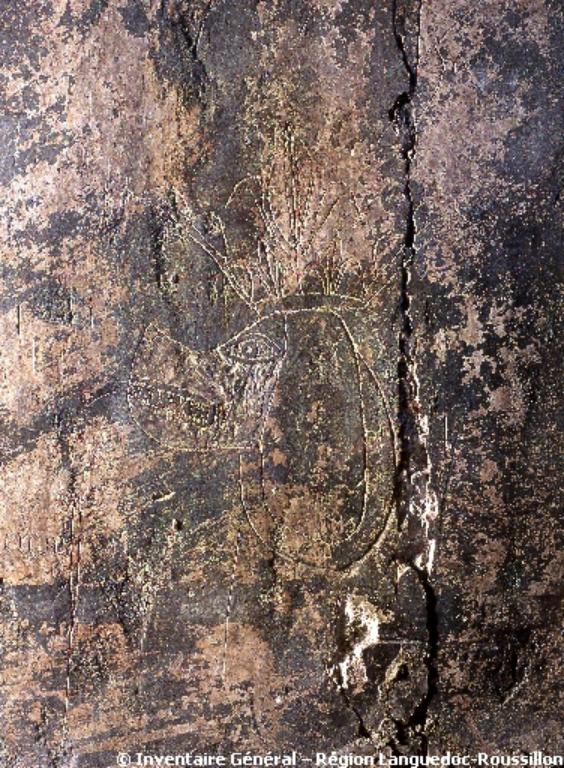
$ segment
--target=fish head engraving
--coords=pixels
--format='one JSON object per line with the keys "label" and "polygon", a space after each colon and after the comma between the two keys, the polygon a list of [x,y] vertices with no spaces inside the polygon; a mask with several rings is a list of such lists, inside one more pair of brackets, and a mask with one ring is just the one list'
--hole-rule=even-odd
{"label": "fish head engraving", "polygon": [[182,451],[235,451],[239,453],[241,499],[250,525],[265,547],[312,567],[346,567],[365,552],[387,523],[395,465],[393,441],[385,403],[374,372],[364,358],[347,319],[332,306],[288,307],[267,314],[210,351],[194,351],[153,326],[147,330],[136,355],[129,387],[129,404],[134,419],[147,435],[165,446]]}

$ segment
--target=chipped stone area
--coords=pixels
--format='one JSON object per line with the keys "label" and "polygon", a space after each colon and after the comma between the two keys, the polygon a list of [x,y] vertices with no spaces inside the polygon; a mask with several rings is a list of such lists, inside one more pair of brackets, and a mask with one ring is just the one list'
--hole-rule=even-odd
{"label": "chipped stone area", "polygon": [[398,756],[446,753],[562,751],[558,704],[561,649],[558,628],[561,569],[558,507],[558,257],[561,250],[561,8],[552,0],[381,0],[32,0],[0,2],[1,97],[0,448],[0,767],[11,768],[107,768],[121,751],[163,754],[289,751]]}

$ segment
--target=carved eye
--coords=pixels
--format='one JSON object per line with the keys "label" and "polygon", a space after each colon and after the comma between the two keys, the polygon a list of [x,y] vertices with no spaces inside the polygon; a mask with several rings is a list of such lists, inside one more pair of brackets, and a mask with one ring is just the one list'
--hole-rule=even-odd
{"label": "carved eye", "polygon": [[255,332],[240,336],[222,347],[221,351],[223,355],[238,361],[248,363],[264,363],[274,361],[282,356],[282,351],[278,345],[265,335]]}

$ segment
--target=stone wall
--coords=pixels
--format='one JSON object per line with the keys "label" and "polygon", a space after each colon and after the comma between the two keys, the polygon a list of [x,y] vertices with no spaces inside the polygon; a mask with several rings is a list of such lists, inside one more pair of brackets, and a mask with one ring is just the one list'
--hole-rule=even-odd
{"label": "stone wall", "polygon": [[561,7],[552,0],[333,0],[2,0],[2,117],[1,460],[0,510],[1,584],[0,765],[9,768],[106,768],[120,751],[165,754],[230,751],[410,755],[489,752],[518,754],[562,749],[559,718],[558,365],[558,259],[561,243]]}

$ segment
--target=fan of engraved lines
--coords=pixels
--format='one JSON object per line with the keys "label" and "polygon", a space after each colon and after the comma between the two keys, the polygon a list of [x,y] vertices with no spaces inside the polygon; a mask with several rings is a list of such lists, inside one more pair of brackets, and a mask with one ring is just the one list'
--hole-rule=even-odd
{"label": "fan of engraved lines", "polygon": [[372,303],[392,282],[393,260],[384,259],[383,237],[371,221],[361,199],[324,173],[315,158],[290,130],[276,134],[262,153],[259,174],[247,176],[237,183],[225,205],[226,209],[245,206],[247,215],[253,219],[260,234],[251,248],[234,249],[224,218],[215,212],[199,217],[181,198],[177,232],[186,248],[195,243],[212,259],[230,288],[250,309],[259,314],[263,304],[273,305],[290,295],[313,294],[340,297],[366,306]]}

